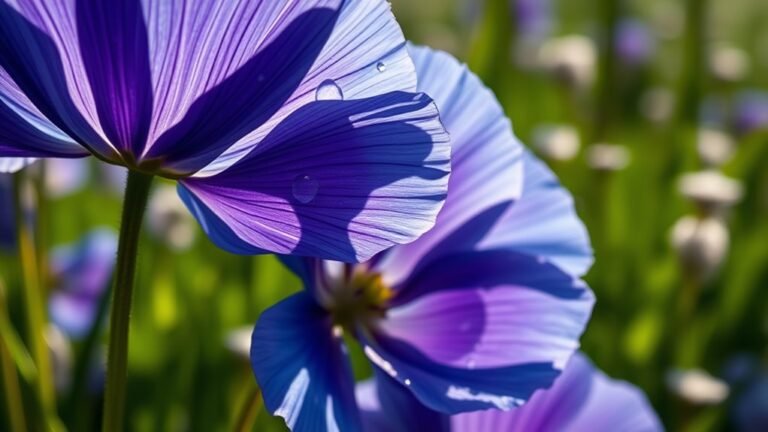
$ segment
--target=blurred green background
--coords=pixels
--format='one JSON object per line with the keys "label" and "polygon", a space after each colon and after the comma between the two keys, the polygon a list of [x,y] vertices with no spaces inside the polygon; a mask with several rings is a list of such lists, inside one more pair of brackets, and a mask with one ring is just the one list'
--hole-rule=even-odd
{"label": "blurred green background", "polygon": [[[608,374],[643,387],[669,430],[735,430],[731,411],[744,385],[727,382],[729,364],[743,357],[768,362],[768,168],[768,119],[756,127],[745,127],[739,116],[741,99],[768,86],[768,2],[753,0],[562,0],[558,1],[488,0],[393,0],[393,10],[409,40],[449,51],[468,64],[496,93],[513,123],[517,136],[549,163],[575,197],[576,205],[591,234],[597,261],[586,278],[599,300],[582,342],[584,351]],[[301,287],[272,257],[237,257],[218,250],[199,232],[192,248],[178,252],[145,232],[143,239],[130,340],[128,415],[131,431],[230,431],[255,384],[247,360],[226,348],[230,331],[254,323],[260,311]],[[94,180],[85,189],[50,202],[44,219],[48,246],[72,242],[96,226],[118,227],[121,197]],[[88,394],[73,402],[60,395],[60,417],[77,430],[90,430],[100,404],[96,395]],[[1,257],[11,320],[24,335],[18,263],[12,252]],[[741,191],[730,196],[715,183],[680,191],[680,176],[705,169],[731,177]],[[728,395],[694,394],[678,378],[698,368],[730,388]],[[685,216],[696,223],[711,219],[727,229],[689,244],[693,235],[680,234],[676,243],[671,241],[673,227]],[[259,408],[254,430],[283,431],[282,423]],[[733,153],[714,162],[702,156],[702,146]],[[616,44],[629,21],[638,38],[621,47]],[[576,43],[557,48],[555,38],[580,34]],[[545,19],[531,23],[528,12],[544,5]],[[701,129],[715,130],[720,143],[702,144],[710,136]],[[0,409],[0,430],[6,426],[7,414]],[[23,392],[32,400],[31,387],[22,381]],[[75,354],[83,343],[73,343]]]}

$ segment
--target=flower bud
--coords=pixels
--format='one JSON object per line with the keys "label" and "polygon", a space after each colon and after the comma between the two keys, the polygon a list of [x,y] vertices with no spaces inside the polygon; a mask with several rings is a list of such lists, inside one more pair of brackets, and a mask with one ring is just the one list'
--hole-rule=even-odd
{"label": "flower bud", "polygon": [[597,51],[593,41],[586,36],[578,35],[571,35],[548,40],[541,48],[539,55],[539,62],[542,67],[568,86],[582,90],[590,87],[595,77],[595,67],[597,56]]}
{"label": "flower bud", "polygon": [[603,143],[594,144],[588,148],[586,156],[588,165],[594,170],[606,172],[613,172],[623,170],[629,164],[630,156],[628,149],[625,146]]}
{"label": "flower bud", "polygon": [[702,219],[691,216],[687,216],[680,219],[674,226],[671,233],[671,242],[685,270],[703,280],[713,275],[722,263],[727,253],[729,244],[729,235],[726,225],[718,218],[709,217]]}
{"label": "flower bud", "polygon": [[717,171],[713,170],[705,170],[683,175],[679,183],[679,189],[683,196],[697,204],[703,210],[709,214],[716,213],[721,210],[732,206],[739,202],[743,194],[743,186],[739,181],[729,178]]}
{"label": "flower bud", "polygon": [[702,162],[709,167],[717,167],[722,165],[728,161],[733,155],[735,144],[729,135],[721,131],[714,129],[704,128],[699,131],[697,141],[697,151]]}
{"label": "flower bud", "polygon": [[561,125],[543,125],[536,128],[533,135],[533,144],[538,153],[547,159],[557,161],[567,161],[573,159],[577,154],[580,148],[580,140],[578,131],[573,126]]}
{"label": "flower bud", "polygon": [[716,405],[724,401],[728,396],[730,389],[728,385],[722,381],[712,376],[705,371],[697,369],[691,370],[676,370],[667,374],[667,385],[671,392],[675,394],[685,401],[695,405]]}

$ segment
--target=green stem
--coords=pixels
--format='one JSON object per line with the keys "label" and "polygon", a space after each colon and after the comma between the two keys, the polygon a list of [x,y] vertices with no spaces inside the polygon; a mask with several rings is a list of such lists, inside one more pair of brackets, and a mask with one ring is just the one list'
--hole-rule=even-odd
{"label": "green stem", "polygon": [[[6,344],[6,338],[3,334],[0,338],[0,367],[2,370],[2,377],[4,393],[4,398],[6,402],[11,430],[14,432],[22,432],[27,431],[21,390],[18,377],[14,363],[9,350]],[[4,299],[3,287],[0,280],[0,314],[4,315],[0,317],[4,322],[7,318],[7,309]]]}
{"label": "green stem", "polygon": [[113,294],[113,303],[110,324],[110,338],[107,364],[104,415],[102,427],[103,432],[122,432],[127,373],[127,359],[129,326],[140,230],[151,184],[153,177],[131,170],[128,176],[124,199]]}
{"label": "green stem", "polygon": [[247,394],[243,397],[242,405],[234,428],[234,432],[248,432],[252,431],[258,414],[261,403],[261,395],[259,389],[251,382],[247,390]]}
{"label": "green stem", "polygon": [[37,388],[38,395],[41,404],[48,415],[53,415],[56,411],[55,393],[53,385],[52,367],[49,350],[45,339],[46,323],[46,294],[40,276],[40,265],[36,248],[34,230],[34,222],[29,218],[30,203],[25,202],[24,191],[26,179],[23,172],[16,177],[16,203],[18,235],[17,241],[24,285],[24,301],[27,324],[27,335],[32,355],[38,371]]}

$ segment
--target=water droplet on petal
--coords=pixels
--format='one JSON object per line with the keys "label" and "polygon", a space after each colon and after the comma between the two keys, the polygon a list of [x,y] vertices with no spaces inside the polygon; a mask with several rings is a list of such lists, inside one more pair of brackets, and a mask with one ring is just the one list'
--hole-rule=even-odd
{"label": "water droplet on petal", "polygon": [[316,91],[316,101],[329,100],[343,100],[343,94],[341,89],[332,79],[327,79],[321,83],[318,87]]}
{"label": "water droplet on petal", "polygon": [[406,386],[410,386],[411,385],[411,381],[410,379],[406,379],[405,378],[404,383]]}
{"label": "water droplet on petal", "polygon": [[316,197],[319,187],[319,183],[314,179],[306,175],[300,175],[294,181],[292,187],[292,194],[296,200],[304,204],[311,202]]}
{"label": "water droplet on petal", "polygon": [[386,65],[382,62],[378,62],[376,66],[376,68],[379,72],[383,72],[382,73],[386,71]]}

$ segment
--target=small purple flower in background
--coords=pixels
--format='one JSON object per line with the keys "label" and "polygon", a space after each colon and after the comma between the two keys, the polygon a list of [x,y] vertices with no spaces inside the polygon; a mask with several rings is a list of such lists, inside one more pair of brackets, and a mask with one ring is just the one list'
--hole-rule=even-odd
{"label": "small purple flower in background", "polygon": [[16,246],[16,219],[14,199],[14,193],[13,176],[9,174],[0,173],[0,251],[5,250],[13,250]]}
{"label": "small purple flower in background", "polygon": [[734,108],[733,119],[733,126],[738,134],[744,135],[757,130],[762,130],[768,128],[768,93],[757,91],[745,91],[738,94]]}
{"label": "small purple flower in background", "polygon": [[293,430],[359,430],[361,426],[355,403],[353,380],[342,335],[346,332],[358,340],[378,375],[394,378],[394,383],[432,409],[451,414],[492,408],[507,409],[523,404],[535,390],[550,386],[574,351],[591,312],[594,296],[578,278],[593,262],[587,233],[573,210],[571,198],[547,168],[525,151],[515,137],[499,103],[474,75],[447,54],[411,47],[419,78],[419,88],[433,96],[441,110],[441,117],[452,137],[453,163],[449,197],[434,228],[415,242],[390,249],[368,262],[355,265],[307,258],[285,257],[284,262],[303,280],[306,289],[265,311],[254,328],[250,359],[268,411],[283,417]]}
{"label": "small purple flower in background", "polygon": [[651,58],[655,51],[655,41],[652,33],[647,25],[641,21],[636,19],[623,19],[617,26],[614,43],[616,52],[620,60],[625,64],[631,66],[641,65],[647,63]]}
{"label": "small purple flower in background", "polygon": [[51,254],[51,273],[55,286],[49,302],[49,312],[53,323],[72,339],[78,339],[84,337],[90,329],[97,314],[100,301],[111,281],[117,249],[117,234],[110,229],[99,229],[90,233],[78,243],[54,249]]}
{"label": "small purple flower in background", "polygon": [[628,383],[611,379],[595,368],[585,355],[577,353],[569,362],[563,373],[550,389],[537,392],[525,406],[507,412],[494,410],[463,414],[451,417],[429,410],[387,378],[383,377],[361,383],[357,387],[357,397],[363,416],[364,430],[370,432],[404,430],[422,430],[452,432],[474,432],[481,431],[520,432],[534,431],[605,432],[611,431],[632,432],[651,432],[663,430],[659,419],[642,392]]}
{"label": "small purple flower in background", "polygon": [[541,39],[547,36],[551,32],[553,15],[551,0],[513,0],[513,5],[517,30],[522,37],[533,39]]}
{"label": "small purple flower in background", "polygon": [[215,243],[232,252],[248,254],[272,252],[361,262],[389,246],[412,241],[432,226],[445,197],[449,167],[449,144],[434,104],[426,95],[416,93],[416,76],[400,30],[385,0],[228,1],[152,0],[67,0],[52,2],[21,0],[12,3],[0,2],[0,157],[80,158],[88,155],[141,172],[179,180],[179,192]]}

